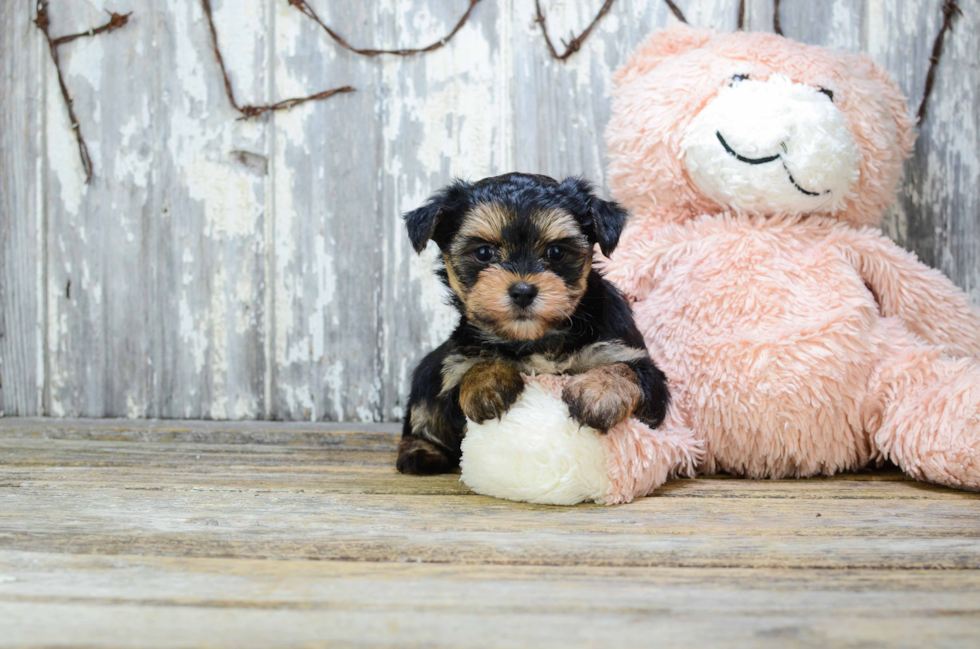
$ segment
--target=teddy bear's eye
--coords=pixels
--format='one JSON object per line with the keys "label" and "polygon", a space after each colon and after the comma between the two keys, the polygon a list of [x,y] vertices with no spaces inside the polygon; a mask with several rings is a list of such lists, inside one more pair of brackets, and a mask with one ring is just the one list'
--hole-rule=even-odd
{"label": "teddy bear's eye", "polygon": [[831,101],[832,103],[834,100],[834,95],[833,91],[826,88],[821,87],[817,90],[821,93],[825,94]]}
{"label": "teddy bear's eye", "polygon": [[732,77],[732,82],[735,83],[742,81],[748,80],[750,76],[741,74],[737,74]]}

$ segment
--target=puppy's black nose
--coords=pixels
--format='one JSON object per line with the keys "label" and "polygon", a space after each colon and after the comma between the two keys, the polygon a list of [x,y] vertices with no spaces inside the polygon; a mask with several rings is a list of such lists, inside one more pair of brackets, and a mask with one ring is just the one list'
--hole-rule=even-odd
{"label": "puppy's black nose", "polygon": [[510,286],[509,290],[509,294],[514,304],[523,309],[528,307],[534,300],[538,293],[538,287],[523,282],[519,282]]}

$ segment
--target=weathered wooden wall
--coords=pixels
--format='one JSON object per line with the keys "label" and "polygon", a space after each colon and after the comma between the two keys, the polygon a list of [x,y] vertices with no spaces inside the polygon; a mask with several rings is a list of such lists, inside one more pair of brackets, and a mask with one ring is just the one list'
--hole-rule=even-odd
{"label": "weathered wooden wall", "polygon": [[[431,253],[420,260],[411,253],[398,217],[455,174],[474,178],[514,169],[552,174],[582,173],[602,183],[610,72],[649,30],[675,22],[662,0],[619,0],[580,52],[564,63],[551,60],[537,29],[532,0],[481,0],[467,25],[446,48],[418,57],[369,59],[341,50],[285,0],[213,0],[217,29],[236,91],[244,103],[264,103],[349,83],[358,91],[244,123],[227,102],[199,0],[51,0],[52,33],[71,33],[106,20],[103,9],[134,13],[126,29],[62,47],[63,67],[94,162],[95,182],[86,187],[54,69],[41,36],[32,26],[33,1],[0,2],[0,410],[10,415],[397,420],[409,371],[419,356],[447,334],[454,321],[430,272]],[[964,12],[948,40],[931,105],[899,202],[887,219],[886,231],[980,299],[980,68],[980,10],[974,0],[963,0]],[[781,14],[785,34],[807,42],[867,52],[890,70],[915,104],[922,94],[932,41],[941,24],[940,0],[783,0]],[[467,0],[309,0],[324,19],[354,43],[388,48],[426,44],[449,30],[468,5]],[[555,39],[588,24],[602,0],[543,1]],[[676,0],[692,24],[734,30],[737,0]],[[748,0],[747,27],[771,30],[773,0]]]}

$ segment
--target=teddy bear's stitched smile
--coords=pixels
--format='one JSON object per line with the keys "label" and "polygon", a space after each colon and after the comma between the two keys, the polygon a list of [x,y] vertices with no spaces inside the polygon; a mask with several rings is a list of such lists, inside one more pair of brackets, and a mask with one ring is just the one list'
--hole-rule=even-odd
{"label": "teddy bear's stitched smile", "polygon": [[[830,194],[832,190],[827,190],[823,192],[815,192],[807,190],[800,186],[795,180],[791,172],[780,154],[758,158],[749,158],[742,155],[735,151],[727,142],[719,131],[716,131],[717,138],[727,153],[741,162],[754,165],[765,164],[779,159],[786,172],[789,180],[796,189],[803,194],[809,196],[817,196]],[[786,150],[786,145],[784,142],[780,144],[784,151]]]}

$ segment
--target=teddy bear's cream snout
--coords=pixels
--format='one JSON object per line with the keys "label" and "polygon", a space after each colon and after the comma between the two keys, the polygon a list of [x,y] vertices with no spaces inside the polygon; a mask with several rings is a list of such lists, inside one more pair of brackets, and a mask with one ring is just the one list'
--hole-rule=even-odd
{"label": "teddy bear's cream snout", "polygon": [[833,90],[796,82],[782,75],[773,75],[763,81],[746,74],[735,74],[691,121],[686,130],[682,144],[682,154],[689,176],[699,189],[724,207],[751,214],[778,214],[834,213],[845,205],[848,193],[858,178],[857,150],[843,113],[834,103]]}

